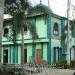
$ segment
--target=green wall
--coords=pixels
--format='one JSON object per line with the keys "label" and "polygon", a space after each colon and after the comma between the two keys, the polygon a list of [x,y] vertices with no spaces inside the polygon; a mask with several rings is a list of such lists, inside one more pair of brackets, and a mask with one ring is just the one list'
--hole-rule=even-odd
{"label": "green wall", "polygon": [[35,55],[36,61],[37,63],[37,49],[40,49],[41,51],[41,43],[37,43],[36,46],[35,51]]}
{"label": "green wall", "polygon": [[61,47],[60,40],[52,39],[51,40],[51,63],[53,63],[53,52],[54,54],[53,48],[56,47]]}
{"label": "green wall", "polygon": [[21,53],[19,48],[18,50],[19,47],[18,46],[14,47],[13,45],[7,45],[9,46],[4,46],[2,49],[2,57],[1,62],[4,63],[3,60],[3,56],[4,54],[3,53],[5,49],[8,49],[8,64],[20,64],[20,60],[21,62],[20,57],[21,59],[20,53]]}
{"label": "green wall", "polygon": [[27,62],[30,62],[30,58],[32,55],[32,44],[27,44]]}
{"label": "green wall", "polygon": [[21,46],[19,44],[18,49],[18,64],[21,64]]}
{"label": "green wall", "polygon": [[72,37],[71,42],[72,47],[74,45],[75,47],[75,38],[73,38]]}
{"label": "green wall", "polygon": [[[24,37],[25,38],[24,43],[26,43],[27,51],[27,62],[31,61],[30,60],[30,57],[33,56],[35,60],[35,62],[37,62],[37,58],[36,60],[37,57],[37,53],[36,55],[37,52],[37,49],[41,49],[41,53],[43,53],[41,58],[44,60],[46,60],[50,63],[53,63],[53,55],[54,51],[53,53],[53,47],[58,47],[56,46],[61,47],[60,41],[61,31],[61,27],[63,26],[60,26],[66,24],[66,22],[62,17],[62,21],[61,18],[57,18],[50,15],[48,16],[39,16],[31,18],[33,23],[36,24],[36,29],[39,36],[40,39],[41,37],[41,40],[36,41],[36,42],[33,46],[32,42],[34,41],[30,40],[31,38],[31,36],[29,30],[27,32]],[[21,37],[22,39],[21,34],[18,35],[18,41],[19,39],[18,44],[15,48],[13,45],[13,42],[8,39],[10,38],[3,37],[2,42],[3,40],[2,44],[4,45],[8,45],[9,46],[8,49],[8,59],[9,57],[8,61],[9,65],[11,62],[11,64],[15,63],[13,64],[21,64],[21,46],[19,45],[21,42]],[[57,22],[59,26],[59,35],[56,39],[55,36],[53,34],[53,26],[55,22]],[[2,58],[1,62],[3,63],[3,50],[2,53],[2,57],[0,58]],[[72,39],[72,44],[74,44],[74,39]]]}
{"label": "green wall", "polygon": [[47,43],[44,43],[43,46],[43,60],[46,60],[47,62]]}
{"label": "green wall", "polygon": [[45,17],[44,17],[40,16],[42,17],[37,17],[36,20],[36,29],[40,39],[41,38],[47,37],[47,26],[46,22]]}

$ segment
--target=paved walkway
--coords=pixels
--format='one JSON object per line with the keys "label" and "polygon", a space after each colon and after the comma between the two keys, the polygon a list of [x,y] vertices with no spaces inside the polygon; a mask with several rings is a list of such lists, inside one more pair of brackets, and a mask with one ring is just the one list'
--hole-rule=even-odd
{"label": "paved walkway", "polygon": [[48,70],[49,69],[45,70],[45,73],[49,75],[74,75],[75,70],[63,69],[54,69]]}
{"label": "paved walkway", "polygon": [[[46,66],[34,65],[30,65],[26,64],[22,66],[18,65],[15,66],[17,67],[21,67],[19,68],[23,67],[25,70],[26,73],[27,71],[27,75],[74,75],[75,70],[65,69],[57,69],[53,67],[51,67],[44,65]],[[32,73],[31,74],[31,72],[32,72]]]}

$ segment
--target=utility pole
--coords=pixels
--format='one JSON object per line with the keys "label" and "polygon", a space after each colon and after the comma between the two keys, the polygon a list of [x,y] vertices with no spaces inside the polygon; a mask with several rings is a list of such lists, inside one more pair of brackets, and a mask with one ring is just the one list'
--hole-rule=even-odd
{"label": "utility pole", "polygon": [[40,0],[40,4],[42,4],[42,0]]}
{"label": "utility pole", "polygon": [[49,0],[48,1],[48,6],[50,9],[50,4]]}
{"label": "utility pole", "polygon": [[67,56],[66,61],[67,59],[67,64],[70,65],[70,47],[71,49],[70,40],[70,19],[69,21],[70,15],[70,0],[68,0],[68,6],[67,4],[68,7],[67,12],[67,16],[68,20],[67,21],[68,25],[68,29],[67,42]]}

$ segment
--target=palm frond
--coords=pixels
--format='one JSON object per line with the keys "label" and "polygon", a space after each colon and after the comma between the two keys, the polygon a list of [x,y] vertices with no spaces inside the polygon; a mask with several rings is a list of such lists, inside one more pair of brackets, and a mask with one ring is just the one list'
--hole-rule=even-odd
{"label": "palm frond", "polygon": [[61,46],[64,48],[66,44],[65,41],[67,37],[67,32],[66,34],[68,26],[67,25],[63,27],[61,31],[61,35],[62,33],[61,38]]}
{"label": "palm frond", "polygon": [[28,0],[13,0],[15,1],[11,0],[10,1],[9,3],[8,0],[7,0],[5,4],[5,13],[10,14],[11,14],[11,15],[15,13],[15,11],[19,10],[23,12],[27,11],[28,9],[32,7],[30,3],[29,4]]}
{"label": "palm frond", "polygon": [[22,8],[23,11],[24,9],[24,11],[31,7],[32,7],[30,3],[29,4],[28,0],[20,0]]}
{"label": "palm frond", "polygon": [[38,34],[37,34],[35,25],[30,21],[28,20],[26,20],[28,31],[29,29],[31,36],[32,34],[32,38],[33,40],[38,39]]}
{"label": "palm frond", "polygon": [[12,18],[8,19],[5,19],[3,23],[3,27],[11,25],[12,21]]}
{"label": "palm frond", "polygon": [[17,1],[15,0],[5,0],[5,5],[8,4],[15,3]]}
{"label": "palm frond", "polygon": [[71,20],[70,22],[71,28],[71,30],[73,30],[75,26],[75,20]]}
{"label": "palm frond", "polygon": [[67,37],[67,33],[63,33],[61,37],[61,41],[65,41],[66,37]]}
{"label": "palm frond", "polygon": [[75,19],[74,19],[70,21],[71,29],[72,37],[75,37]]}
{"label": "palm frond", "polygon": [[68,35],[64,33],[61,37],[61,46],[64,48],[66,44],[65,41],[67,36]]}

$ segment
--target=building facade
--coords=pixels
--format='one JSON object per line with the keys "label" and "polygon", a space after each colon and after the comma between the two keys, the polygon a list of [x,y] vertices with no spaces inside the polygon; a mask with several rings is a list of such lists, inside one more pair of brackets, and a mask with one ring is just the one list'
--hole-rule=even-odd
{"label": "building facade", "polygon": [[[63,17],[53,14],[47,16],[47,15],[40,14],[38,15],[37,15],[30,17],[32,21],[36,26],[36,30],[38,34],[39,38],[40,39],[36,39],[33,44],[33,39],[32,41],[31,36],[29,30],[28,31],[26,27],[24,30],[24,42],[25,46],[24,51],[24,62],[27,63],[32,63],[30,62],[40,64],[43,62],[41,61],[45,61],[50,64],[54,63],[58,61],[66,60],[66,51],[62,49],[61,44],[61,30],[64,25],[66,25],[67,21],[68,20],[64,17]],[[10,37],[4,37],[3,35],[2,44],[3,45],[2,50],[1,61],[2,63],[15,64],[21,64],[21,44],[22,40],[21,42],[22,38],[20,34],[19,34],[17,39],[17,43],[18,43],[15,47],[13,43],[10,39]],[[3,27],[4,33],[8,33],[8,35],[11,34],[11,31],[9,27],[5,27],[4,29]],[[72,57],[70,58],[74,59],[75,56],[74,56],[71,54]],[[73,41],[72,46],[74,43]],[[71,51],[72,52],[75,50]]]}

